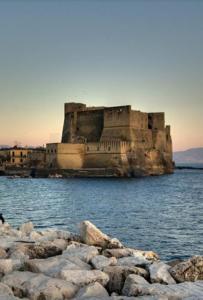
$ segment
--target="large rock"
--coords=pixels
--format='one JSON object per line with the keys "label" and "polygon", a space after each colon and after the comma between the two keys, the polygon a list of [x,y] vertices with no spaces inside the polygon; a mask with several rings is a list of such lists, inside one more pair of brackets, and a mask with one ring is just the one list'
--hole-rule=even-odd
{"label": "large rock", "polygon": [[14,252],[18,251],[18,254],[24,256],[22,255],[29,257],[30,259],[41,258],[46,258],[62,254],[62,249],[58,247],[54,244],[51,242],[44,242],[39,244],[27,243],[18,243],[16,246],[16,244],[10,249],[9,254],[12,258]]}
{"label": "large rock", "polygon": [[177,283],[175,281],[168,271],[170,268],[170,266],[162,262],[155,262],[149,266],[150,278],[152,283],[160,283],[169,284],[173,284]]}
{"label": "large rock", "polygon": [[0,283],[0,295],[4,295],[13,296],[13,292],[12,292],[11,288],[9,288],[6,284]]}
{"label": "large rock", "polygon": [[90,262],[91,262],[92,266],[96,269],[102,270],[104,267],[116,265],[117,263],[117,259],[114,257],[108,258],[102,255],[97,255],[92,258]]}
{"label": "large rock", "polygon": [[14,272],[5,276],[2,281],[7,285],[14,291],[14,295],[20,297],[20,298],[27,297],[32,300],[41,300],[39,299],[48,300],[58,300],[71,299],[75,295],[78,290],[78,288],[72,284],[63,280],[51,278],[47,276],[40,274],[36,274],[29,272]]}
{"label": "large rock", "polygon": [[0,259],[5,259],[7,256],[7,252],[5,250],[5,248],[4,250],[1,246],[0,249]]}
{"label": "large rock", "polygon": [[25,264],[25,269],[29,271],[38,273],[42,273],[48,276],[55,277],[59,277],[62,270],[79,270],[83,269],[85,270],[89,270],[91,269],[90,265],[89,265],[82,261],[78,258],[70,258],[70,260],[66,259],[63,256],[59,255],[61,256],[52,257],[45,259],[38,259],[28,260]]}
{"label": "large rock", "polygon": [[150,296],[161,297],[159,296],[167,297],[167,299],[174,300],[180,300],[184,299],[188,297],[197,297],[193,299],[199,300],[197,299],[203,299],[203,281],[190,282],[186,282],[178,284],[171,284],[167,285],[158,283],[152,284],[150,284],[141,277],[136,275],[129,275],[126,280],[124,285],[123,292],[122,290],[123,295],[130,297],[131,296]]}
{"label": "large rock", "polygon": [[105,273],[99,270],[62,270],[60,274],[60,277],[65,280],[71,283],[76,285],[81,286],[87,285],[91,283],[98,282],[104,286],[106,285],[109,280],[109,276]]}
{"label": "large rock", "polygon": [[122,288],[123,290],[124,283],[129,274],[135,274],[148,278],[149,276],[148,272],[144,269],[136,267],[120,266],[110,266],[104,268],[103,271],[108,274],[109,278],[109,282],[108,282],[106,287],[110,294],[114,292],[121,294]]}
{"label": "large rock", "polygon": [[79,258],[85,262],[89,263],[91,259],[95,256],[99,254],[99,252],[97,248],[93,246],[90,246],[83,244],[75,242],[73,242],[73,243],[69,245],[65,251],[63,251],[63,255],[64,257],[69,259],[71,257],[75,257]]}
{"label": "large rock", "polygon": [[3,275],[7,274],[15,270],[19,270],[20,269],[24,266],[24,262],[20,261],[22,260],[5,259],[0,259],[0,274]]}
{"label": "large rock", "polygon": [[145,258],[148,260],[155,261],[159,259],[159,257],[155,252],[151,251],[145,251],[129,248],[120,248],[116,249],[105,249],[102,254],[108,257],[112,257],[111,256],[118,258],[126,257],[131,256],[136,256],[134,257],[140,256]]}
{"label": "large rock", "polygon": [[122,246],[122,244],[116,239],[112,239],[97,228],[95,225],[88,221],[83,221],[80,225],[80,235],[83,242],[89,245],[100,246],[98,247],[107,248],[121,248]]}
{"label": "large rock", "polygon": [[97,298],[107,297],[109,296],[106,290],[100,283],[96,282],[91,284],[90,284],[80,289],[76,296],[75,295],[75,299],[86,299],[92,297],[99,297]]}
{"label": "large rock", "polygon": [[203,256],[193,256],[193,257],[183,262],[181,262],[169,269],[169,271],[173,278],[178,282],[190,281],[203,280]]}
{"label": "large rock", "polygon": [[32,222],[28,222],[23,224],[20,226],[20,231],[21,231],[23,235],[27,236],[33,231],[34,227]]}
{"label": "large rock", "polygon": [[147,260],[144,256],[140,255],[136,256],[131,256],[125,257],[118,259],[117,265],[124,266],[129,266],[131,267],[136,266],[145,267],[151,264],[151,261]]}

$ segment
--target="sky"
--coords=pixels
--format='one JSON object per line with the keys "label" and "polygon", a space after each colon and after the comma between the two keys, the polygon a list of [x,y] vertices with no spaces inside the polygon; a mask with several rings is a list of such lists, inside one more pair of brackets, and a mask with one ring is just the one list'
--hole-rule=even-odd
{"label": "sky", "polygon": [[191,0],[161,0],[157,1],[149,0],[80,0],[69,1],[57,0],[0,0],[0,144],[12,145],[17,141],[23,145],[44,145],[48,142],[60,142],[64,115],[64,102],[72,101],[77,102],[83,102],[91,106],[110,106],[131,104],[134,109],[149,112],[165,111],[166,123],[171,125],[174,151],[203,146],[203,1]]}

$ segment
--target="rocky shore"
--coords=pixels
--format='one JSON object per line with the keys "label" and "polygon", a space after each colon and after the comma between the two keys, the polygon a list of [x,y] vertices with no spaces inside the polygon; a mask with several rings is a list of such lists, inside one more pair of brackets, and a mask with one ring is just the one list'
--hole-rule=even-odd
{"label": "rocky shore", "polygon": [[203,256],[195,256],[185,261],[175,261],[168,263],[161,261],[156,253],[149,251],[144,251],[125,247],[120,241],[104,234],[89,221],[85,221],[80,224],[80,234],[76,235],[67,231],[51,229],[36,232],[31,222],[23,224],[19,229],[14,229],[8,224],[0,224],[0,300],[28,299],[33,300],[61,300],[65,299],[114,300],[177,300],[181,299],[194,300],[203,299]]}

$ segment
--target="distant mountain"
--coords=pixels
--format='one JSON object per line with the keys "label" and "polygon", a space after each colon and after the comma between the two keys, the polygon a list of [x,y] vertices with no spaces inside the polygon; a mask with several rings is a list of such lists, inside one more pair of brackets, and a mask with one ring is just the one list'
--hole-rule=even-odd
{"label": "distant mountain", "polygon": [[203,164],[203,147],[201,148],[194,148],[183,151],[178,151],[173,153],[173,158],[176,164],[179,163],[200,164],[198,163]]}
{"label": "distant mountain", "polygon": [[11,147],[8,145],[0,145],[0,149],[7,148]]}

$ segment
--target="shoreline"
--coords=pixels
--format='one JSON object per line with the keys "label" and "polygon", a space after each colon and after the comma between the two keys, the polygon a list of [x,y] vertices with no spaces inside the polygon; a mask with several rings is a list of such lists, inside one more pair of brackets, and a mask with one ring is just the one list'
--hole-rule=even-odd
{"label": "shoreline", "polygon": [[42,300],[86,299],[93,300],[129,300],[138,299],[142,300],[203,299],[203,256],[195,256],[184,261],[176,260],[167,262],[160,260],[159,256],[154,252],[125,247],[118,239],[109,237],[98,229],[95,225],[88,221],[83,221],[80,225],[80,234],[74,234],[68,231],[55,229],[35,230],[31,222],[22,224],[19,229],[12,228],[8,223],[0,225],[0,271],[1,275],[0,290],[0,299],[9,300],[19,299]]}

